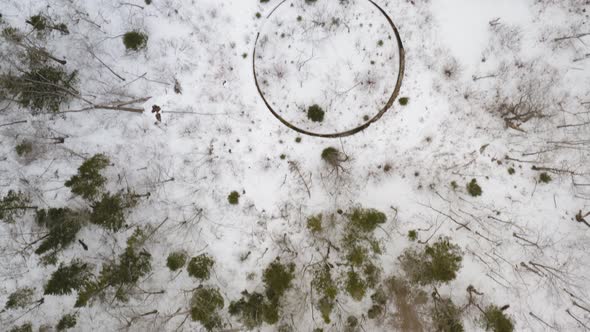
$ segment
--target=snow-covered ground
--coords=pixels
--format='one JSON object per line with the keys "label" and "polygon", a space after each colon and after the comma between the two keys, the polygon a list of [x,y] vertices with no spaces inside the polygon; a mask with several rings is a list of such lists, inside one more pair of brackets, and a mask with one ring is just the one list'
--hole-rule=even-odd
{"label": "snow-covered ground", "polygon": [[[24,20],[41,12],[69,24],[69,36],[49,35],[48,51],[67,60],[66,69],[79,71],[81,94],[96,104],[152,97],[140,106],[144,113],[103,110],[35,115],[12,104],[0,110],[0,198],[10,189],[26,191],[39,208],[86,206],[63,185],[87,157],[104,152],[114,164],[105,170],[110,192],[129,187],[139,194],[150,193],[127,218],[128,229],[113,233],[90,223],[76,236],[90,247],[86,252],[75,242],[58,255],[58,265],[43,265],[29,244],[43,234],[29,213],[15,224],[0,223],[0,304],[19,287],[35,287],[35,299],[44,297],[44,303],[32,309],[0,311],[3,331],[30,321],[36,330],[43,325],[54,326],[65,313],[78,312],[78,331],[130,331],[199,330],[202,325],[185,318],[192,292],[199,284],[185,273],[170,272],[165,259],[174,250],[185,250],[191,257],[206,252],[216,259],[212,277],[204,284],[219,288],[227,304],[221,314],[228,330],[240,330],[241,324],[227,313],[227,305],[245,291],[263,290],[262,270],[276,258],[296,264],[296,276],[280,321],[298,331],[341,331],[349,314],[358,317],[364,331],[396,331],[390,321],[365,318],[371,305],[370,292],[358,303],[341,292],[331,324],[324,324],[309,299],[310,277],[306,267],[322,258],[322,253],[306,226],[308,216],[361,206],[385,212],[389,220],[374,232],[384,250],[378,260],[385,276],[403,274],[397,258],[405,248],[421,245],[408,240],[408,231],[417,229],[419,242],[433,241],[440,236],[449,236],[465,253],[457,278],[437,290],[460,306],[466,305],[469,284],[482,293],[485,303],[511,306],[504,312],[513,319],[516,331],[584,331],[590,328],[590,228],[574,217],[590,212],[590,17],[590,4],[585,0],[382,0],[376,1],[391,17],[400,31],[406,54],[406,69],[400,96],[410,98],[406,107],[397,103],[378,121],[356,135],[340,139],[325,139],[303,136],[281,124],[264,106],[254,84],[251,59],[257,32],[269,37],[261,54],[260,71],[270,81],[265,91],[284,117],[306,129],[328,132],[348,129],[363,122],[363,115],[373,116],[389,96],[398,72],[397,47],[384,19],[363,0],[345,1],[361,15],[342,13],[342,21],[354,21],[352,38],[342,23],[326,41],[319,30],[306,40],[307,16],[329,12],[337,1],[289,0],[267,19],[280,0],[154,0],[148,5],[143,1],[0,0],[2,18],[12,26],[31,30]],[[56,267],[77,258],[94,265],[97,274],[102,263],[119,255],[136,226],[162,225],[147,246],[152,256],[152,272],[143,278],[130,302],[97,301],[86,307],[73,309],[77,295],[43,296],[43,286]],[[127,53],[120,36],[136,28],[149,34],[147,50]],[[349,157],[336,173],[320,158],[324,147],[335,146]],[[308,121],[305,111],[313,103],[328,105],[322,125]],[[462,316],[466,331],[481,331],[477,309],[469,306]],[[18,157],[13,148],[25,139],[35,142],[35,159]],[[360,78],[375,73],[375,89],[353,88]],[[482,188],[482,196],[471,197],[464,187],[474,177]],[[239,205],[229,205],[227,195],[234,190],[240,193]],[[75,100],[61,111],[77,110],[87,105]],[[151,113],[153,104],[161,107],[161,123]],[[548,184],[538,181],[542,170],[553,178]],[[276,331],[277,326],[262,325],[264,331]],[[63,144],[54,144],[54,137],[65,137]],[[2,126],[22,119],[28,122]],[[183,90],[175,93],[175,81]]]}

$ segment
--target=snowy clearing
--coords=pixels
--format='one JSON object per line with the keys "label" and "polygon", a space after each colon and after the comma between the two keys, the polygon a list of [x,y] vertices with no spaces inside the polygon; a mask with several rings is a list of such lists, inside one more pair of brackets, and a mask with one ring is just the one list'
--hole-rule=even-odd
{"label": "snowy clearing", "polygon": [[[400,50],[386,19],[369,0],[124,0],[0,0],[0,329],[8,331],[250,331],[590,331],[590,65],[590,2],[586,0],[375,0],[398,28],[406,54],[402,88],[391,108],[376,121],[371,122],[388,101],[398,79]],[[335,139],[312,137],[289,129],[270,113],[255,87],[253,62],[263,94],[280,116],[299,128],[318,133],[341,132],[371,121],[370,126],[354,135]]]}

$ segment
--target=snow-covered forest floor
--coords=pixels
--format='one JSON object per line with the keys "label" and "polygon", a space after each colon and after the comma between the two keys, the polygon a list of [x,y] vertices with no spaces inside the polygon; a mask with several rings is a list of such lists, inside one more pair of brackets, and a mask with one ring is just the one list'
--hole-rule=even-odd
{"label": "snow-covered forest floor", "polygon": [[[327,139],[302,135],[282,124],[267,110],[254,84],[252,55],[257,34],[269,35],[258,59],[260,78],[274,108],[300,128],[325,133],[350,129],[375,115],[387,100],[397,80],[399,49],[384,17],[366,0],[150,0],[0,0],[0,313],[1,331],[119,331],[242,331],[590,331],[590,3],[586,0],[375,0],[397,25],[405,51],[405,72],[398,100],[378,121],[353,136]],[[323,121],[312,121],[307,110],[311,105],[321,105]],[[135,49],[124,44],[129,31],[142,38]],[[184,258],[178,270],[171,261],[172,252]],[[76,179],[82,178],[82,189],[76,191]],[[87,192],[97,180],[96,192]]]}

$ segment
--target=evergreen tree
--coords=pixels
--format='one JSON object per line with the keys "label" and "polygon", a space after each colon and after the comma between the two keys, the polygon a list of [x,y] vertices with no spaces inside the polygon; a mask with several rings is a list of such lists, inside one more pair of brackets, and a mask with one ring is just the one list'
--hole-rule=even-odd
{"label": "evergreen tree", "polygon": [[200,287],[194,291],[191,301],[191,316],[192,320],[200,322],[207,331],[211,331],[223,327],[222,319],[218,312],[220,310],[224,308],[224,302],[223,298],[218,290],[210,287]]}
{"label": "evergreen tree", "polygon": [[89,281],[92,276],[90,268],[87,263],[81,261],[75,260],[68,265],[61,264],[57,270],[52,274],[44,289],[44,294],[59,295],[64,295],[71,294],[73,290],[79,290]]}
{"label": "evergreen tree", "polygon": [[36,219],[38,224],[47,227],[49,232],[45,235],[43,240],[35,252],[37,254],[41,255],[51,250],[55,252],[62,249],[74,241],[78,232],[81,228],[83,222],[86,217],[84,213],[71,210],[67,208],[52,208],[45,210],[38,210]]}
{"label": "evergreen tree", "polygon": [[464,332],[464,328],[461,319],[461,310],[448,298],[435,298],[434,306],[431,311],[433,326],[436,332]]}
{"label": "evergreen tree", "polygon": [[432,245],[427,245],[424,250],[406,249],[399,258],[402,268],[407,274],[411,281],[424,285],[439,282],[446,283],[456,278],[456,274],[461,267],[462,257],[462,253],[459,247],[451,243],[448,238],[441,238]]}
{"label": "evergreen tree", "polygon": [[294,277],[295,264],[291,263],[286,265],[279,263],[281,262],[277,259],[268,266],[263,273],[263,282],[265,283],[266,293],[267,297],[272,300],[278,300],[292,285],[292,281]]}
{"label": "evergreen tree", "polygon": [[338,293],[338,289],[337,285],[333,279],[331,274],[331,270],[329,264],[324,264],[314,270],[314,276],[312,282],[312,286],[319,295],[319,299],[316,304],[316,306],[321,313],[326,324],[331,323],[330,316],[335,304],[335,300]]}
{"label": "evergreen tree", "polygon": [[502,309],[494,305],[490,305],[483,310],[481,320],[483,326],[487,331],[500,332],[510,332],[514,331],[514,325],[512,321],[509,317],[505,315]]}
{"label": "evergreen tree", "polygon": [[[68,72],[62,68],[45,64],[21,73],[20,75],[8,74],[0,75],[0,91],[0,97],[3,94],[11,96],[23,107],[29,108],[35,111],[43,111],[58,112],[62,104],[69,102],[72,98],[78,96],[76,89],[78,82],[78,71]],[[46,55],[41,52],[40,55]]]}
{"label": "evergreen tree", "polygon": [[9,332],[33,332],[32,324],[29,322],[26,323],[21,325],[13,327]]}
{"label": "evergreen tree", "polygon": [[14,292],[9,295],[8,300],[5,306],[6,309],[14,309],[25,308],[35,301],[33,299],[34,292],[33,288],[26,287],[24,288],[19,288]]}
{"label": "evergreen tree", "polygon": [[246,328],[251,330],[259,326],[264,322],[271,325],[276,323],[279,319],[278,306],[268,301],[262,294],[257,292],[251,293],[244,291],[242,293],[242,298],[237,301],[233,301],[230,303],[229,310],[230,315],[235,316],[239,316],[238,319]]}
{"label": "evergreen tree", "polygon": [[102,154],[97,154],[82,163],[82,164],[78,169],[78,173],[65,182],[65,186],[70,188],[73,194],[78,195],[87,200],[93,201],[100,193],[103,187],[106,182],[106,178],[102,176],[100,172],[109,165],[109,158]]}
{"label": "evergreen tree", "polygon": [[242,292],[242,298],[237,301],[231,301],[229,308],[229,313],[235,316],[239,316],[239,321],[243,323],[249,330],[259,326],[264,322],[271,325],[277,323],[279,319],[280,300],[286,291],[291,288],[294,275],[295,265],[292,263],[284,265],[277,258],[263,271],[263,281],[265,285],[265,295],[256,292],[250,293],[246,290]]}
{"label": "evergreen tree", "polygon": [[90,222],[115,232],[120,230],[125,224],[125,209],[131,208],[137,204],[137,200],[133,194],[118,194],[112,195],[109,193],[105,193],[100,200],[92,204],[92,211],[90,215]]}
{"label": "evergreen tree", "polygon": [[129,293],[137,284],[141,278],[148,274],[152,270],[151,261],[151,254],[145,250],[144,246],[149,234],[148,230],[138,229],[127,239],[127,246],[123,253],[119,256],[118,261],[112,261],[103,264],[101,271],[97,280],[86,282],[82,288],[78,293],[78,298],[75,305],[77,307],[85,306],[91,299],[100,294],[109,287],[116,289],[115,294],[115,299],[124,302],[128,300]]}
{"label": "evergreen tree", "polygon": [[123,42],[127,50],[133,51],[137,51],[146,48],[147,44],[148,38],[147,34],[139,31],[131,31],[124,34],[123,38]]}
{"label": "evergreen tree", "polygon": [[62,317],[56,327],[57,331],[64,331],[75,327],[77,323],[77,315],[75,314],[67,314],[63,316]]}
{"label": "evergreen tree", "polygon": [[176,271],[182,268],[186,263],[187,257],[186,253],[185,253],[181,251],[177,251],[177,252],[170,253],[168,257],[167,258],[167,267],[172,271]]}
{"label": "evergreen tree", "polygon": [[211,269],[214,264],[214,260],[209,255],[205,254],[200,255],[192,258],[189,263],[187,269],[189,275],[193,277],[202,281],[208,280],[210,277]]}
{"label": "evergreen tree", "polygon": [[10,189],[7,194],[0,201],[0,220],[1,220],[7,223],[14,223],[16,219],[22,217],[26,209],[31,208],[27,205],[31,202],[30,201],[29,197],[25,194],[19,191],[17,192]]}

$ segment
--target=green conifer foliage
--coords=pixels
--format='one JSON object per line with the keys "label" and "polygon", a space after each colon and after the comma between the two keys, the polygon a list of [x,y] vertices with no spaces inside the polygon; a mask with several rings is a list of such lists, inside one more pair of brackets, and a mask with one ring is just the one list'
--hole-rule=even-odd
{"label": "green conifer foliage", "polygon": [[32,324],[29,322],[26,323],[21,325],[13,327],[9,332],[33,332]]}
{"label": "green conifer foliage", "polygon": [[331,269],[329,265],[326,264],[319,267],[314,270],[314,276],[312,282],[312,286],[319,295],[319,299],[316,306],[321,313],[325,323],[327,324],[331,323],[330,316],[335,304],[336,297],[338,293],[338,287],[331,274]]}
{"label": "green conifer foliage", "polygon": [[57,270],[52,274],[44,289],[44,294],[57,295],[65,295],[70,294],[75,290],[79,290],[89,281],[92,276],[90,266],[82,261],[74,260],[68,265],[61,264]]}
{"label": "green conifer foliage", "polygon": [[209,255],[205,254],[200,255],[192,258],[189,263],[187,269],[189,275],[193,277],[202,281],[208,280],[210,277],[211,269],[215,263],[213,259]]}
{"label": "green conifer foliage", "polygon": [[229,310],[230,315],[234,316],[238,316],[238,319],[246,328],[251,330],[260,326],[264,322],[271,325],[276,323],[279,319],[278,306],[270,302],[262,294],[255,292],[250,294],[245,290],[242,294],[242,298],[237,301],[233,301],[230,303]]}
{"label": "green conifer foliage", "polygon": [[435,304],[431,311],[433,326],[436,332],[465,332],[461,318],[461,310],[448,298],[435,298]]}
{"label": "green conifer foliage", "polygon": [[489,305],[491,306],[486,307],[482,314],[481,320],[486,331],[501,332],[510,332],[514,331],[514,325],[511,319],[498,307],[494,305]]}
{"label": "green conifer foliage", "polygon": [[[58,112],[62,104],[70,101],[77,93],[75,88],[78,83],[78,72],[74,71],[70,73],[66,72],[62,67],[56,67],[45,64],[24,72],[19,76],[15,76],[11,74],[4,75],[0,75],[0,90],[4,90],[8,95],[12,95],[22,107],[29,108],[36,112],[43,111]],[[38,56],[37,53],[29,52],[33,55]]]}
{"label": "green conifer foliage", "polygon": [[146,48],[147,44],[148,38],[147,34],[139,31],[131,31],[124,34],[123,38],[123,42],[127,50],[134,51],[138,51],[142,49]]}
{"label": "green conifer foliage", "polygon": [[168,257],[167,258],[167,267],[172,271],[176,271],[180,269],[185,266],[187,259],[187,254],[181,251],[177,251],[177,252],[170,253]]}
{"label": "green conifer foliage", "polygon": [[27,195],[19,191],[20,192],[9,190],[6,196],[3,197],[0,201],[0,220],[1,220],[7,223],[14,223],[16,219],[22,217],[27,208],[29,208],[30,199]]}
{"label": "green conifer foliage", "polygon": [[75,314],[67,314],[63,316],[62,317],[56,327],[57,331],[65,331],[67,330],[75,327],[77,323],[77,315]]}
{"label": "green conifer foliage", "polygon": [[284,265],[277,259],[266,268],[263,274],[263,281],[265,284],[267,297],[272,300],[279,299],[292,285],[291,283],[294,278],[295,265],[292,263]]}
{"label": "green conifer foliage", "polygon": [[207,331],[212,331],[223,327],[221,316],[219,314],[219,310],[223,309],[224,305],[224,301],[218,289],[208,287],[200,287],[194,291],[191,301],[191,316],[192,320],[200,322]]}
{"label": "green conifer foliage", "polygon": [[100,200],[92,204],[92,211],[90,215],[90,222],[112,231],[118,231],[125,226],[125,210],[129,208],[134,207],[137,203],[137,199],[131,194],[122,194],[120,193],[112,195],[109,192],[102,195]]}
{"label": "green conifer foliage", "polygon": [[49,232],[34,253],[41,255],[51,250],[55,252],[64,248],[75,240],[77,234],[81,228],[82,224],[86,217],[84,213],[71,210],[67,208],[52,208],[45,210],[38,210],[36,219],[38,224],[47,227]]}
{"label": "green conifer foliage", "polygon": [[78,169],[78,173],[65,182],[65,186],[70,188],[73,194],[78,195],[87,200],[93,200],[100,194],[103,187],[106,182],[106,178],[102,176],[100,172],[109,165],[110,161],[104,154],[97,154],[82,163],[82,164]]}
{"label": "green conifer foliage", "polygon": [[111,287],[115,290],[115,299],[124,302],[128,301],[129,295],[129,291],[136,286],[140,279],[149,273],[152,269],[151,262],[151,254],[145,250],[144,245],[148,238],[149,230],[138,229],[128,238],[126,250],[119,256],[118,261],[113,261],[103,264],[101,271],[97,280],[86,282],[84,286],[78,293],[78,298],[74,307],[81,307],[86,305],[91,299],[100,294],[107,288]]}
{"label": "green conifer foliage", "polygon": [[26,287],[24,288],[19,288],[14,292],[9,295],[8,300],[5,306],[6,309],[14,309],[25,308],[35,301],[33,301],[34,289],[32,288]]}
{"label": "green conifer foliage", "polygon": [[418,250],[411,248],[405,250],[403,254],[399,257],[402,268],[406,273],[411,281],[423,285],[442,282],[446,283],[456,278],[456,274],[461,267],[462,257],[462,253],[460,249],[457,245],[451,243],[448,238],[443,237],[431,245],[427,245],[423,250]]}

